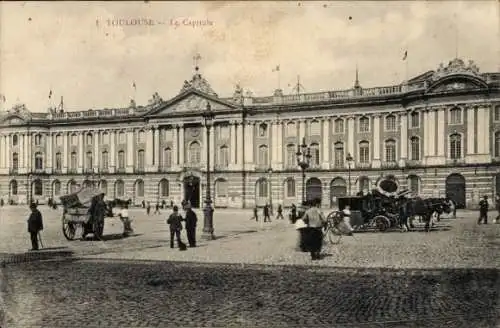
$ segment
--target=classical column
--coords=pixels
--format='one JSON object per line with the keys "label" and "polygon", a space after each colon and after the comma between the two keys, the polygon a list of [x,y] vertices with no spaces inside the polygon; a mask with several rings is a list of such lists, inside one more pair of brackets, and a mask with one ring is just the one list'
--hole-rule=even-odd
{"label": "classical column", "polygon": [[[184,133],[184,127],[181,123],[179,126],[178,134],[179,132],[178,145],[177,145],[179,160],[179,165],[180,167],[184,167],[185,161],[185,154]],[[206,133],[203,135],[206,136]],[[202,131],[206,132],[205,130]]]}
{"label": "classical column", "polygon": [[63,147],[62,156],[63,160],[62,167],[62,173],[66,174],[68,169],[68,162],[70,154],[69,153],[69,148],[68,144],[69,134],[68,132],[63,132]]}
{"label": "classical column", "polygon": [[428,127],[428,134],[427,136],[429,139],[428,145],[429,149],[428,155],[432,157],[436,156],[435,141],[436,136],[435,132],[436,128],[435,123],[435,117],[436,113],[434,110],[430,110],[427,115],[427,123],[426,127]]}
{"label": "classical column", "polygon": [[[207,128],[204,124],[202,132],[203,136],[201,136],[202,140],[203,140],[202,145],[201,151],[202,151],[201,157],[202,167],[205,168],[206,168],[207,164],[207,153],[206,155],[207,149]],[[214,134],[217,129],[217,126],[213,125],[211,128],[211,134]],[[214,154],[212,153],[213,156],[210,157],[215,157]]]}
{"label": "classical column", "polygon": [[230,127],[230,135],[231,139],[230,144],[230,152],[231,156],[230,165],[233,169],[237,162],[237,146],[236,127],[236,122],[232,120]]}
{"label": "classical column", "polygon": [[401,113],[400,118],[401,122],[400,127],[400,157],[399,166],[404,167],[408,156],[407,154],[408,138],[407,132],[408,130],[408,115],[405,113]]}
{"label": "classical column", "polygon": [[[299,123],[299,144],[302,143],[302,140],[305,136],[306,138],[306,127],[307,121],[305,120],[300,120]],[[306,140],[308,139],[307,137]]]}
{"label": "classical column", "polygon": [[277,169],[279,169],[283,168],[283,155],[285,151],[286,147],[284,147],[283,143],[283,133],[284,125],[282,120],[278,122],[277,139],[278,150],[277,155],[277,162],[278,166]]}
{"label": "classical column", "polygon": [[93,163],[94,172],[96,172],[96,173],[100,171],[100,159],[99,152],[101,141],[101,135],[102,135],[101,131],[97,130],[93,135],[93,142],[94,140],[93,146],[94,150],[93,159]]}
{"label": "classical column", "polygon": [[[176,168],[179,164],[179,153],[180,155],[179,148],[179,130],[177,126],[172,126],[168,131],[168,135],[173,137],[172,138],[172,151],[171,149],[172,157],[172,164],[173,168]],[[162,165],[164,164],[164,160],[163,158]]]}
{"label": "classical column", "polygon": [[[348,135],[347,142],[347,153],[350,153],[353,158],[354,158],[354,162],[359,161],[359,159],[355,151],[355,142],[354,138],[355,132],[355,117],[348,117],[347,122]],[[345,166],[347,167],[348,165],[347,161],[343,161],[345,162]]]}
{"label": "classical column", "polygon": [[236,150],[237,154],[237,161],[239,169],[242,169],[244,154],[243,149],[243,145],[245,141],[243,137],[243,125],[241,121],[237,126],[237,142],[236,140],[237,148]]}
{"label": "classical column", "polygon": [[438,111],[438,115],[437,126],[438,124],[437,133],[437,156],[442,157],[442,160],[444,160],[445,152],[445,148],[447,141],[447,139],[445,133],[446,129],[445,118],[445,108],[439,108]]}
{"label": "classical column", "polygon": [[276,168],[278,156],[279,149],[278,138],[278,128],[277,123],[278,122],[275,121],[271,122],[271,138],[270,142],[271,148],[271,167]]}
{"label": "classical column", "polygon": [[160,141],[160,137],[161,129],[157,126],[155,127],[154,142],[154,148],[155,154],[153,162],[153,170],[156,172],[158,172],[160,161],[161,152]]}
{"label": "classical column", "polygon": [[0,169],[2,169],[2,171],[5,167],[4,161],[5,157],[5,153],[4,136],[2,135],[0,135]]}
{"label": "classical column", "polygon": [[6,166],[8,170],[9,171],[12,166],[10,162],[10,155],[12,150],[11,146],[11,142],[12,138],[10,134],[9,133],[6,137],[6,145],[5,160]]}
{"label": "classical column", "polygon": [[78,150],[79,155],[78,166],[78,173],[83,173],[84,161],[84,146],[83,148],[84,142],[84,132],[80,132],[78,137],[79,141],[78,145],[79,151]]}
{"label": "classical column", "polygon": [[50,131],[47,135],[47,139],[46,143],[47,147],[46,156],[47,160],[46,161],[46,169],[47,173],[51,174],[52,173],[52,169],[53,163],[52,165],[53,151],[53,141],[52,134]]}
{"label": "classical column", "polygon": [[490,108],[484,105],[478,108],[478,119],[479,123],[478,136],[479,138],[478,151],[480,154],[487,155],[491,153],[490,148]]}
{"label": "classical column", "polygon": [[[475,133],[475,129],[474,108],[472,107],[466,107],[467,119],[467,137],[466,154],[469,155],[474,154],[474,142],[477,137],[478,143],[478,153],[481,153],[480,149],[482,148],[481,142],[482,143],[484,139],[482,135],[482,131],[484,131],[483,126],[480,125],[480,128],[477,136]],[[482,124],[481,120],[479,116],[479,110],[478,115],[479,124]]]}
{"label": "classical column", "polygon": [[381,163],[380,154],[381,156],[380,147],[381,142],[380,137],[380,115],[377,114],[373,116],[373,153],[372,168],[379,168],[381,167]]}
{"label": "classical column", "polygon": [[430,137],[429,129],[430,131],[429,118],[429,113],[427,109],[422,111],[423,119],[424,138],[423,143],[423,157],[424,163],[427,163],[427,159],[430,154],[430,148],[429,146],[430,142],[429,135]]}
{"label": "classical column", "polygon": [[28,154],[29,155],[27,150],[25,146],[24,145],[25,137],[24,139],[24,134],[19,134],[18,136],[19,152],[18,156],[19,164],[19,172],[21,173],[25,173],[25,165]]}
{"label": "classical column", "polygon": [[110,144],[109,163],[109,171],[110,173],[114,173],[115,171],[116,163],[115,165],[117,155],[115,145],[116,147],[116,133],[114,130],[110,130],[112,131],[109,131],[110,139]]}
{"label": "classical column", "polygon": [[[215,167],[215,158],[214,154],[216,154],[215,135],[214,129],[213,128],[211,132],[210,130],[210,136],[209,134],[210,140],[209,139],[210,152],[211,156],[210,157],[210,164],[209,162],[210,167],[210,171],[214,172],[213,171]],[[212,187],[213,189],[213,184]]]}
{"label": "classical column", "polygon": [[127,148],[126,146],[127,151],[126,172],[129,173],[133,173],[135,168],[134,161],[134,153],[135,149],[134,144],[134,129],[132,128],[127,130]]}
{"label": "classical column", "polygon": [[146,172],[151,172],[153,167],[153,162],[154,142],[154,132],[152,127],[147,127],[146,130],[146,136],[145,163],[145,168]]}
{"label": "classical column", "polygon": [[250,165],[254,164],[254,134],[255,126],[253,122],[246,122],[246,124],[244,134],[245,135],[244,142],[245,151],[244,158],[245,164],[249,164]]}
{"label": "classical column", "polygon": [[329,118],[325,118],[324,120],[323,118],[322,135],[322,152],[323,156],[322,165],[323,169],[329,169],[330,165],[330,122]]}
{"label": "classical column", "polygon": [[31,172],[33,167],[34,158],[32,155],[32,135],[33,134],[29,133],[27,135],[27,142],[25,142],[25,145],[27,153],[28,154],[26,158],[27,160],[26,159],[27,172]]}

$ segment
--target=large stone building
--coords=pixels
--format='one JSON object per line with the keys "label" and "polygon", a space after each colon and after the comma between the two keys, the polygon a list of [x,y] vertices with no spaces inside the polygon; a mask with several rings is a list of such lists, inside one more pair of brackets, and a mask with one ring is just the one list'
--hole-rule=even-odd
{"label": "large stone building", "polygon": [[[201,114],[209,104],[215,116],[209,139],[212,195],[216,206],[249,207],[270,202],[287,206],[300,200],[304,188],[295,153],[303,138],[312,150],[311,167],[306,171],[306,197],[321,197],[325,206],[330,206],[336,197],[351,192],[373,187],[381,176],[392,175],[402,188],[408,188],[426,196],[444,196],[447,192],[462,206],[474,205],[482,194],[492,195],[500,189],[500,73],[481,73],[473,62],[465,63],[457,58],[435,70],[424,73],[402,84],[384,87],[362,88],[357,80],[352,89],[304,94],[284,95],[279,89],[270,97],[253,97],[238,86],[231,98],[220,98],[197,70],[190,81],[185,81],[180,93],[172,99],[165,101],[156,93],[147,106],[137,106],[132,102],[128,108],[75,111],[51,110],[47,113],[30,112],[24,105],[18,105],[0,116],[0,197],[22,204],[31,197],[42,202],[75,190],[83,184],[98,181],[109,198],[131,198],[137,205],[144,200],[154,202],[165,200],[177,203],[186,198],[199,207],[205,194],[207,151],[206,128]],[[354,161],[346,162],[346,155],[351,154]]]}

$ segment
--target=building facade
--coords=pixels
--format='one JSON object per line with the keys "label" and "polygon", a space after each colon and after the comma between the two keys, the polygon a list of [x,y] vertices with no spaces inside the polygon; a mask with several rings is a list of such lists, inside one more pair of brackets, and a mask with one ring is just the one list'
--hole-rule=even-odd
{"label": "building facade", "polygon": [[[212,197],[216,207],[248,208],[269,203],[287,206],[301,201],[303,187],[308,198],[321,197],[325,207],[334,205],[336,197],[372,188],[382,176],[392,175],[401,188],[408,188],[424,196],[442,197],[448,194],[462,207],[475,205],[483,194],[492,197],[500,188],[500,73],[481,73],[472,60],[467,64],[457,58],[435,70],[427,72],[399,85],[363,89],[357,80],[352,89],[285,96],[279,89],[271,97],[254,97],[237,86],[232,98],[220,98],[197,69],[191,80],[185,82],[179,94],[166,102],[156,92],[146,106],[136,106],[133,101],[128,108],[77,111],[51,110],[47,113],[30,112],[24,105],[17,105],[0,116],[0,196],[6,202],[25,203],[32,199],[41,202],[75,191],[84,184],[97,183],[109,198],[131,199],[137,205],[143,201],[177,203],[188,198],[196,208],[202,204],[206,191],[207,153],[207,131],[208,137]],[[303,140],[310,147],[312,156],[304,186],[296,157],[297,147]],[[214,124],[208,132],[202,114],[209,103],[214,115]],[[349,153],[353,161],[345,160]]]}

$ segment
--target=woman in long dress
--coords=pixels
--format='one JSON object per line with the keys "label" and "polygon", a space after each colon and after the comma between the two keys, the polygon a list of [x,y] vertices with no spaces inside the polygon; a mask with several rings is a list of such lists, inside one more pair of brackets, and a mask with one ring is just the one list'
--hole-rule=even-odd
{"label": "woman in long dress", "polygon": [[326,218],[320,209],[321,201],[320,199],[316,199],[312,201],[311,207],[305,212],[303,219],[308,226],[308,228],[305,228],[305,238],[306,250],[310,252],[312,260],[318,260],[322,257],[320,255],[322,246],[323,238],[323,228],[326,222]]}

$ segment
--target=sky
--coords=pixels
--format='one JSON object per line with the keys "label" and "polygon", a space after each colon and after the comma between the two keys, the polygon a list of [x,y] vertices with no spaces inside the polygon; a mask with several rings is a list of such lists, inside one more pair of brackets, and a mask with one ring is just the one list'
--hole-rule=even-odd
{"label": "sky", "polygon": [[[155,91],[164,99],[172,98],[179,93],[184,81],[192,77],[194,70],[194,55],[200,53],[199,63],[200,71],[220,97],[231,97],[237,82],[256,96],[270,96],[279,85],[286,94],[294,93],[293,88],[299,75],[303,93],[352,88],[357,65],[361,84],[364,88],[399,84],[406,78],[434,69],[458,56],[466,61],[473,60],[482,72],[498,72],[500,68],[500,14],[498,1],[477,1],[463,2],[446,1],[332,2],[186,2],[0,2],[0,95],[1,108],[7,109],[21,102],[32,112],[46,112],[48,107],[57,105],[63,95],[66,111],[121,107],[127,107],[131,99],[135,99],[138,105],[145,105]],[[406,62],[402,60],[405,50],[409,53]],[[280,72],[272,72],[279,64]],[[192,22],[206,24],[193,26]]]}

